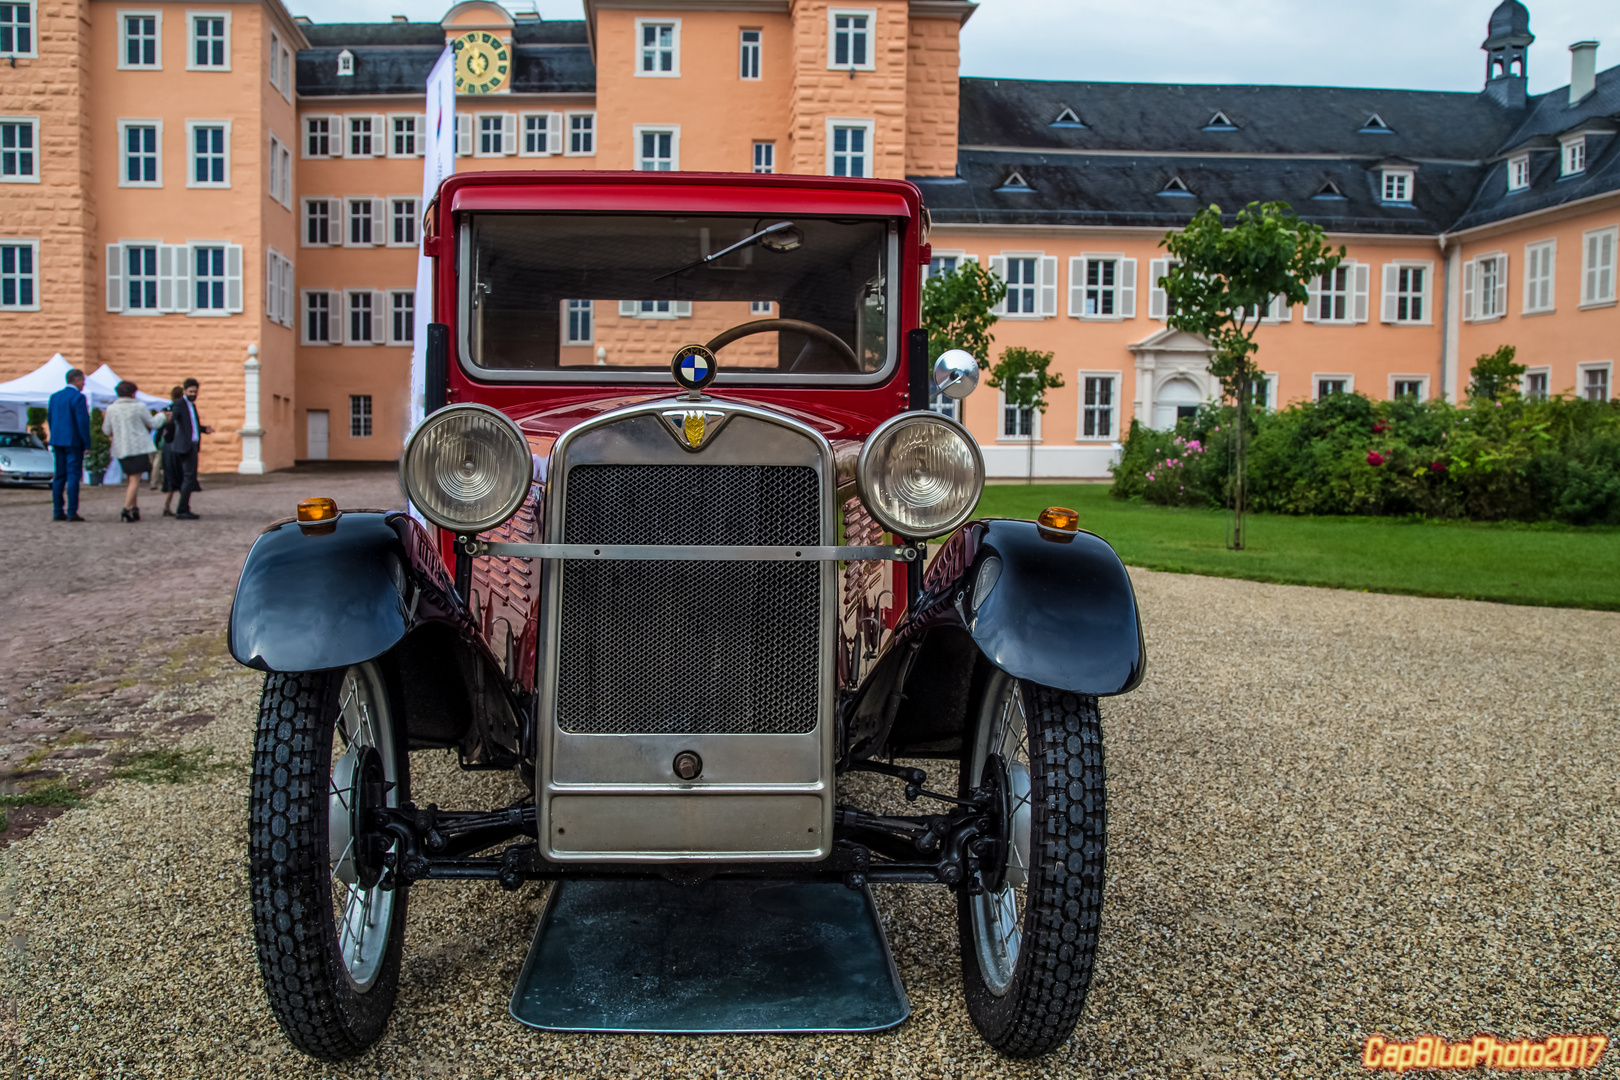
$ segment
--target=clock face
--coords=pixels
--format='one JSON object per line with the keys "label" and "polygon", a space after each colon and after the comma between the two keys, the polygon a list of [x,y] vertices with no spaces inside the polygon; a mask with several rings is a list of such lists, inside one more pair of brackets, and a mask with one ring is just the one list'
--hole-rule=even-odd
{"label": "clock face", "polygon": [[482,31],[473,31],[454,39],[452,46],[455,52],[455,87],[459,94],[486,94],[496,92],[506,84],[511,66],[510,47],[492,34]]}

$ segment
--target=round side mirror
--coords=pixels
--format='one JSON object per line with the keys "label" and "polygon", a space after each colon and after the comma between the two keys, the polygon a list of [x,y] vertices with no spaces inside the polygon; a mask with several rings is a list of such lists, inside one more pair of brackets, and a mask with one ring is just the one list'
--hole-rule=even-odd
{"label": "round side mirror", "polygon": [[935,362],[932,374],[936,395],[941,394],[959,400],[968,396],[976,389],[980,372],[977,360],[965,350],[953,349],[942,353]]}

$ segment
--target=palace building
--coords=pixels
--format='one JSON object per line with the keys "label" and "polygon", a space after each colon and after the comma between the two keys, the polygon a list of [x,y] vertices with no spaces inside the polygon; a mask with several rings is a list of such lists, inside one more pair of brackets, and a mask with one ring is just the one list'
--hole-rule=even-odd
{"label": "palace building", "polygon": [[[976,6],[963,0],[866,0],[846,7],[817,0],[586,0],[584,21],[544,21],[477,0],[456,4],[438,23],[321,24],[290,16],[278,0],[208,3],[0,0],[0,380],[26,373],[57,351],[87,371],[103,363],[159,395],[189,374],[203,381],[204,470],[262,471],[309,459],[394,459],[406,433],[427,75],[446,43],[469,34],[510,57],[507,73],[462,86],[457,102],[457,170],[684,170],[908,177],[921,187],[932,217],[933,273],[975,259],[1009,282],[995,343],[1049,349],[1064,380],[1044,414],[1018,414],[986,387],[957,407],[996,476],[1103,477],[1131,420],[1164,428],[1217,393],[1203,341],[1166,328],[1161,239],[1203,206],[1284,200],[1349,253],[1301,307],[1274,306],[1259,338],[1268,406],[1339,391],[1457,399],[1477,355],[1515,344],[1529,393],[1613,397],[1620,327],[1616,296],[1620,202],[1620,66],[1598,71],[1595,41],[1571,45],[1569,86],[1534,97],[1527,92],[1528,10],[1507,0],[1488,16],[1483,87],[1455,93],[1353,88],[1062,82],[959,77],[959,40]],[[580,302],[567,313],[568,344],[607,360],[635,347],[635,320],[686,314]]]}

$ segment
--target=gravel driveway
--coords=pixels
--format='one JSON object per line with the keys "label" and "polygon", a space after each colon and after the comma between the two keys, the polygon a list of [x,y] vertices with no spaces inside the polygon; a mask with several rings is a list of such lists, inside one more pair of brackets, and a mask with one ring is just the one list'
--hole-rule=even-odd
{"label": "gravel driveway", "polygon": [[[1085,1016],[1063,1050],[1037,1063],[1002,1061],[981,1046],[960,1002],[952,900],[943,890],[889,885],[877,891],[914,1014],[901,1028],[878,1036],[726,1038],[554,1036],[528,1031],[506,1017],[507,1000],[545,895],[537,884],[510,895],[484,884],[427,884],[414,890],[399,1006],[383,1042],[342,1068],[311,1062],[286,1048],[259,991],[249,928],[246,871],[247,766],[258,679],[227,670],[208,683],[158,689],[144,707],[215,717],[169,740],[192,751],[193,775],[178,785],[113,780],[88,808],[70,811],[1,855],[0,1070],[19,1076],[308,1077],[867,1077],[1365,1076],[1359,1049],[1365,1035],[1529,1038],[1620,1029],[1620,614],[1498,606],[1134,572],[1151,653],[1148,679],[1136,694],[1103,704],[1110,784],[1110,861],[1100,961]],[[416,762],[418,798],[446,801],[503,794],[504,777],[463,776],[438,754]],[[1614,1049],[1587,1075],[1620,1076]]]}

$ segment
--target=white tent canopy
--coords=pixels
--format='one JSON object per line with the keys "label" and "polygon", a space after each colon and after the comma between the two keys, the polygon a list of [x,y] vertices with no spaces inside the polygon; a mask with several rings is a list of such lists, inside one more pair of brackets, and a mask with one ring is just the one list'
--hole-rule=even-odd
{"label": "white tent canopy", "polygon": [[[107,364],[103,363],[96,371],[86,377],[86,393],[90,392],[91,384],[95,384],[98,388],[104,388],[108,394],[116,394],[116,386],[123,379]],[[155,411],[168,408],[171,400],[136,390],[136,399]],[[100,403],[97,399],[98,408]]]}
{"label": "white tent canopy", "polygon": [[[34,371],[8,382],[0,383],[0,403],[40,407],[45,407],[50,396],[65,386],[65,375],[73,366],[58,352]],[[92,407],[103,408],[117,396],[112,386],[100,386],[87,377],[85,391]]]}

